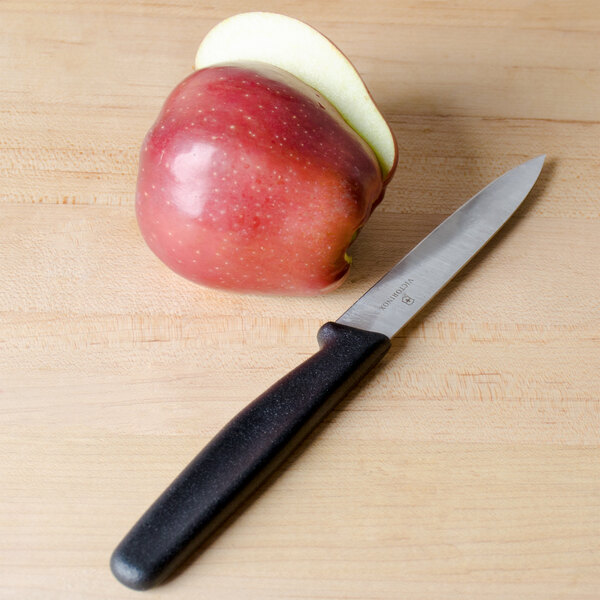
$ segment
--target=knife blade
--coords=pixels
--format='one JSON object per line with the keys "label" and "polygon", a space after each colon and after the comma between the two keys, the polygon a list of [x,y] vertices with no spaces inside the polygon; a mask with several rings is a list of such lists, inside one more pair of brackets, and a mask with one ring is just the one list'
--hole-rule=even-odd
{"label": "knife blade", "polygon": [[496,179],[459,208],[435,229],[341,316],[336,322],[347,325],[381,333],[391,338],[426,305],[491,238],[512,215],[528,194],[541,172],[545,154],[519,165]]}
{"label": "knife blade", "polygon": [[381,359],[392,345],[390,339],[436,295],[493,236],[510,217],[526,197],[540,174],[546,156],[542,155],[517,166],[491,183],[463,205],[424,239],[336,321],[325,323],[318,332],[319,351],[276,383],[233,418],[191,462],[142,516],[111,555],[111,569],[118,580],[132,589],[144,590],[163,582],[272,473],[326,415]]}

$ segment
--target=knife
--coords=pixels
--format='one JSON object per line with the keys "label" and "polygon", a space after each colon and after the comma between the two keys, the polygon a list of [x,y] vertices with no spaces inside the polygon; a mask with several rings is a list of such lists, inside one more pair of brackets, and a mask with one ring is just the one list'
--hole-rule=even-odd
{"label": "knife", "polygon": [[546,156],[542,155],[517,166],[494,181],[469,200],[435,229],[354,304],[335,322],[325,323],[318,332],[319,351],[276,383],[233,418],[179,475],[131,529],[112,554],[111,569],[118,580],[132,589],[144,590],[163,582],[283,461],[302,440],[385,354],[391,346],[390,339],[418,313],[462,268],[491,238],[511,216],[526,197],[540,174]]}

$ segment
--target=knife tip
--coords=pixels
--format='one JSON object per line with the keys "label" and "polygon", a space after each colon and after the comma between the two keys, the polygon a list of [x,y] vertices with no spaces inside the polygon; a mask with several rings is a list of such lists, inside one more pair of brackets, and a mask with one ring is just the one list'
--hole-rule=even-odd
{"label": "knife tip", "polygon": [[524,163],[521,164],[518,168],[522,168],[526,169],[532,173],[535,173],[534,178],[534,182],[538,177],[544,164],[546,158],[546,154],[541,154],[534,158],[530,159]]}

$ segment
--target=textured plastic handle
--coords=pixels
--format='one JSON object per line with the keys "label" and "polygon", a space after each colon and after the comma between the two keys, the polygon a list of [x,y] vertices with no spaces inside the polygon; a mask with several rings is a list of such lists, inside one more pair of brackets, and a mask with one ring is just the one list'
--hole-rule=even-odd
{"label": "textured plastic handle", "polygon": [[158,584],[171,574],[291,452],[299,443],[375,364],[380,360],[390,347],[390,341],[386,336],[334,323],[325,323],[318,332],[319,351],[271,387],[232,419],[171,484],[139,520],[115,550],[111,558],[111,569],[118,580],[132,589],[144,590]]}

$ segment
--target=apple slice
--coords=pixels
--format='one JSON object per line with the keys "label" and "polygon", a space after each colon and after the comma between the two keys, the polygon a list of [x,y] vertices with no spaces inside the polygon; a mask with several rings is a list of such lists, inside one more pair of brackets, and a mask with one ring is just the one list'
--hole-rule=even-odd
{"label": "apple slice", "polygon": [[195,63],[197,70],[220,64],[253,61],[267,63],[283,69],[319,92],[333,104],[348,124],[367,142],[374,152],[382,170],[384,184],[392,177],[397,161],[397,146],[391,130],[372,99],[358,72],[342,52],[328,39],[312,27],[300,21],[280,14],[264,12],[249,12],[233,16],[219,23],[206,35],[197,52]]}

